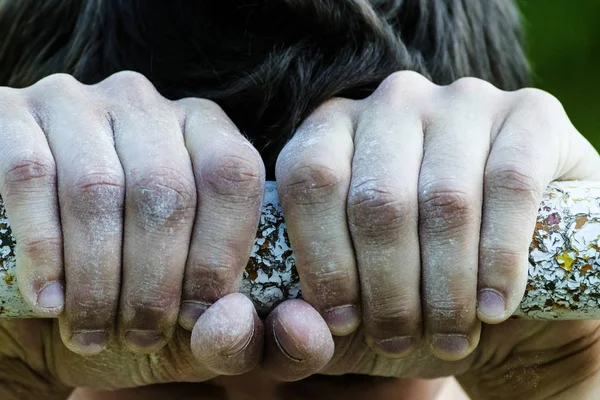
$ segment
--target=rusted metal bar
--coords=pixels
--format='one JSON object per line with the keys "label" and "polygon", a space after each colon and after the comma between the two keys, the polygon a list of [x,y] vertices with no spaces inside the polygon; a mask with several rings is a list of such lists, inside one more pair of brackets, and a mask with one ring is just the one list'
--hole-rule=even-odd
{"label": "rusted metal bar", "polygon": [[[551,183],[545,192],[539,209],[537,222],[530,247],[528,283],[523,299],[515,315],[529,319],[600,319],[600,182],[571,181]],[[275,182],[267,182],[262,215],[251,257],[244,273],[240,291],[252,299],[260,312],[264,314],[284,300],[301,296],[299,278],[295,268],[295,259],[290,245],[278,200]],[[0,318],[31,317],[33,312],[20,296],[15,274],[15,243],[0,197]]]}

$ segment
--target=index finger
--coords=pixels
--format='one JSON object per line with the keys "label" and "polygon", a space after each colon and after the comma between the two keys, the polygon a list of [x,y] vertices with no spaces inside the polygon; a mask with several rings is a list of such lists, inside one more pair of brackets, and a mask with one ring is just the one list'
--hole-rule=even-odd
{"label": "index finger", "polygon": [[[558,100],[546,93],[536,89],[524,89],[507,95],[507,100],[512,100],[512,110],[501,122],[499,131],[493,134],[493,145],[488,158],[485,170],[483,218],[481,228],[478,315],[481,320],[487,323],[500,323],[510,317],[519,306],[527,283],[529,247],[535,227],[543,192],[551,181],[577,179],[599,179],[598,153],[587,140],[572,125]],[[549,225],[558,224],[561,218],[551,214],[543,223]],[[570,264],[564,264],[565,270],[569,269]]]}
{"label": "index finger", "polygon": [[16,271],[20,291],[26,301],[39,316],[56,317],[63,311],[64,301],[63,241],[58,202],[56,164],[44,132],[30,113],[24,100],[12,95],[16,90],[3,88],[1,93],[4,100],[1,107],[3,111],[0,117],[0,142],[2,146],[0,153],[0,191],[16,242]]}
{"label": "index finger", "polygon": [[212,304],[225,295],[238,291],[244,268],[248,262],[258,227],[265,181],[264,165],[256,149],[244,138],[224,112],[215,103],[201,99],[185,99],[178,102],[184,109],[186,115],[184,126],[186,146],[192,161],[196,185],[198,202],[191,243],[187,262],[179,321],[182,327],[191,330],[202,313]]}
{"label": "index finger", "polygon": [[294,250],[304,299],[321,313],[333,334],[343,336],[354,332],[360,324],[359,304],[360,298],[357,268],[346,216],[347,194],[350,182],[353,151],[352,137],[354,128],[353,119],[350,112],[353,102],[337,99],[325,103],[304,121],[292,139],[279,155],[276,167],[276,175],[280,197],[291,245]]}

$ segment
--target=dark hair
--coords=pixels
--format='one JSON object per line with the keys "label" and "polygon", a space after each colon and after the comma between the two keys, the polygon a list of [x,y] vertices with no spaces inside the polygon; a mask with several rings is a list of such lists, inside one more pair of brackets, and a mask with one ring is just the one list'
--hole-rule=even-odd
{"label": "dark hair", "polygon": [[415,70],[441,85],[465,76],[480,77],[507,91],[527,85],[528,66],[523,52],[518,10],[510,0],[134,0],[0,0],[0,84],[15,87],[27,86],[52,73],[67,72],[86,83],[96,82],[119,70],[135,70],[145,75],[165,97],[173,99],[191,96],[208,98],[217,102],[263,154],[267,168],[271,172],[277,155],[303,118],[322,102],[334,96],[360,98],[368,96],[385,77],[398,70]]}

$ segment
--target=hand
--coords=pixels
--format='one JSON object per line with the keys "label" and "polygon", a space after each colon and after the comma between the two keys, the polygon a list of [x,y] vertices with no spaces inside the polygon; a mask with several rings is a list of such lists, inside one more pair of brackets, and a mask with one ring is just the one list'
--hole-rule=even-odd
{"label": "hand", "polygon": [[[448,86],[437,86],[414,72],[399,72],[389,77],[370,97],[360,101],[334,99],[324,104],[305,121],[277,159],[277,182],[291,241],[295,253],[305,301],[286,302],[268,319],[266,332],[275,331],[275,340],[269,339],[263,367],[274,376],[289,381],[324,368],[325,373],[366,373],[379,375],[431,377],[467,373],[492,362],[496,366],[517,363],[511,351],[543,350],[548,357],[554,357],[559,347],[593,334],[598,324],[591,322],[546,323],[506,321],[517,307],[525,289],[529,247],[543,190],[552,180],[579,179],[600,179],[600,160],[595,150],[573,127],[559,102],[547,93],[532,89],[504,93],[483,80],[464,78]],[[336,338],[335,354],[331,361],[313,347],[330,333],[317,327],[315,321],[326,322]],[[303,362],[284,364],[290,356]],[[316,369],[307,361],[318,360]]]}
{"label": "hand", "polygon": [[[227,296],[201,316],[202,324],[196,326],[190,353],[190,332],[177,328],[177,321],[189,331],[208,306],[237,289],[255,237],[264,189],[264,169],[260,156],[217,105],[207,100],[187,99],[173,102],[163,98],[141,74],[122,71],[93,86],[84,86],[68,75],[53,75],[26,89],[0,88],[0,190],[15,237],[19,288],[26,299],[40,316],[59,317],[57,325],[50,320],[2,322],[3,332],[21,331],[16,341],[42,343],[52,372],[66,385],[120,387],[179,380],[203,380],[221,373],[240,373],[254,368],[262,353],[262,325],[251,302],[239,293]],[[146,363],[149,352],[162,361],[157,366]]]}

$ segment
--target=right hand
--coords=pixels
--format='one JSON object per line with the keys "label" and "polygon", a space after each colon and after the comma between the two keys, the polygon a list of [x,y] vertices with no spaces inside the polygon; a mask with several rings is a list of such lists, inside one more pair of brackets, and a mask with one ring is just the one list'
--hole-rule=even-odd
{"label": "right hand", "polygon": [[[199,381],[221,374],[238,374],[252,369],[259,362],[262,349],[262,324],[249,300],[236,292],[255,237],[264,189],[264,167],[259,154],[215,103],[201,99],[165,100],[141,74],[122,71],[93,86],[84,85],[67,75],[52,75],[25,89],[0,88],[0,191],[16,241],[17,275],[20,292],[38,315],[58,319],[0,322],[0,332],[20,332],[16,336],[21,343],[39,342],[62,383],[75,386],[123,387],[178,380]],[[157,365],[147,365],[148,353],[156,353]],[[206,308],[221,299],[202,316],[199,324],[194,325]],[[2,343],[4,354],[13,352]]]}

